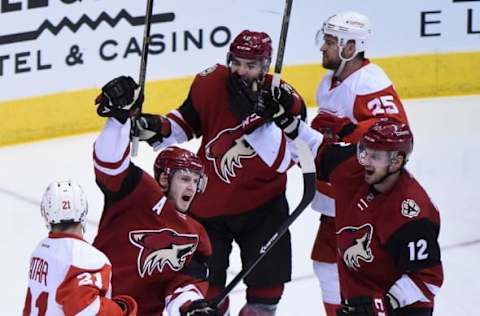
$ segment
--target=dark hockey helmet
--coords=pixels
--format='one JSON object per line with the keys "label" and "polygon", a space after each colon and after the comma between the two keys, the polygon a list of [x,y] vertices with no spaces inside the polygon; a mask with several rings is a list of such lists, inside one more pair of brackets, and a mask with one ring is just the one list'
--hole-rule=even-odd
{"label": "dark hockey helmet", "polygon": [[154,178],[158,181],[162,172],[164,172],[170,176],[176,170],[187,170],[196,173],[200,175],[200,181],[197,190],[199,192],[204,192],[207,182],[207,177],[204,172],[204,165],[197,155],[192,152],[191,151],[174,146],[169,146],[163,150],[158,154],[154,164]]}
{"label": "dark hockey helmet", "polygon": [[403,154],[406,161],[413,150],[413,135],[407,124],[402,123],[392,119],[386,118],[379,121],[368,129],[366,133],[363,136],[359,143],[359,148],[369,148],[377,150],[387,151],[391,152],[395,151]]}
{"label": "dark hockey helmet", "polygon": [[247,30],[243,30],[240,34],[236,36],[232,43],[230,45],[229,51],[227,55],[227,64],[229,64],[232,57],[248,59],[257,59],[264,60],[269,67],[271,59],[272,51],[272,42],[270,37],[267,33],[263,32],[258,32]]}

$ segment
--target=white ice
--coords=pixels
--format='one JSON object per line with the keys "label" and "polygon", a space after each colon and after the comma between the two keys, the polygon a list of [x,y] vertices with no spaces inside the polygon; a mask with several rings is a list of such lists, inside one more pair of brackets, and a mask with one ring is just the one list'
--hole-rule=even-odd
{"label": "white ice", "polygon": [[[480,132],[480,95],[412,100],[404,101],[415,136],[415,148],[408,167],[424,186],[440,209],[442,220],[440,239],[445,276],[445,282],[437,298],[435,316],[472,315],[478,313],[478,294],[480,290],[480,280],[478,267],[480,256],[480,212],[475,199],[478,194],[477,182],[480,177],[480,144],[479,140]],[[39,209],[39,202],[42,193],[48,183],[56,179],[75,179],[85,188],[90,207],[86,237],[90,242],[95,234],[103,203],[101,192],[95,185],[91,158],[92,146],[96,133],[88,134],[0,148],[0,195],[2,206],[0,221],[4,226],[1,232],[0,255],[0,266],[2,286],[0,297],[2,315],[20,315],[24,303],[30,254],[37,242],[47,234]],[[306,315],[324,315],[320,291],[311,269],[310,252],[318,222],[318,215],[308,208],[292,226],[293,250],[293,281],[287,284],[284,296],[278,308],[277,316]],[[302,185],[300,172],[295,168],[289,172],[288,197],[292,210],[300,199]],[[136,163],[150,172],[155,154],[146,145],[142,145]],[[233,316],[237,314],[244,302],[244,288],[241,284],[231,295]],[[230,277],[240,271],[238,250],[234,248]],[[187,145],[188,148],[196,148],[198,141]],[[310,117],[315,112],[311,108]]]}

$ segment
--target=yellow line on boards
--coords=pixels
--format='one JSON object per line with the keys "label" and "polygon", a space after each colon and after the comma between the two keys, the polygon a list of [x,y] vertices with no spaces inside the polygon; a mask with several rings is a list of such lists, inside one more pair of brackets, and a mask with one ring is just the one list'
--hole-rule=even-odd
{"label": "yellow line on boards", "polygon": [[[103,120],[96,115],[94,105],[94,99],[99,90],[92,89],[69,92],[4,102],[0,102],[0,115],[3,119],[0,128],[0,146],[93,131],[101,127]],[[474,94],[480,93],[480,51],[474,52],[393,57],[372,59],[372,61],[382,67],[392,80],[402,99],[423,97]],[[183,78],[148,82],[146,89],[146,99],[144,107],[145,112],[165,113],[181,104],[187,95],[193,76]],[[285,66],[282,77],[299,91],[309,106],[315,105],[315,93],[317,85],[325,73],[320,64]]]}

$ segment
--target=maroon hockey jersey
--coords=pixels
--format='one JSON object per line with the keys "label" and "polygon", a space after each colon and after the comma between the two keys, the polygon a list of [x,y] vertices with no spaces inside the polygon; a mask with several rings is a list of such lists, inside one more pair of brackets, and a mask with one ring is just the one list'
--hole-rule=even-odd
{"label": "maroon hockey jersey", "polygon": [[389,191],[380,193],[364,181],[364,168],[358,164],[356,157],[356,146],[341,145],[328,145],[322,148],[317,163],[318,176],[323,180],[330,180],[336,197],[336,225],[338,266],[342,299],[350,299],[357,296],[384,297],[388,291],[399,301],[401,307],[407,306],[420,307],[433,307],[434,297],[442,283],[443,276],[438,239],[440,220],[438,211],[421,185],[405,170],[401,171],[399,179]]}
{"label": "maroon hockey jersey", "polygon": [[[191,213],[199,217],[207,217],[237,214],[256,208],[282,193],[285,189],[286,183],[286,173],[276,171],[282,161],[286,145],[286,140],[282,133],[277,134],[282,138],[275,154],[279,158],[269,167],[248,143],[240,139],[252,124],[258,124],[260,118],[254,115],[242,123],[232,112],[229,107],[229,98],[226,83],[229,73],[228,67],[218,64],[196,75],[188,96],[180,108],[168,114],[169,119],[174,123],[172,135],[179,132],[175,130],[179,128],[186,134],[186,140],[196,137],[203,137],[198,155],[204,163],[209,182],[205,193],[193,200]],[[294,92],[294,103],[293,112],[298,113],[305,110],[304,103],[298,94]],[[265,84],[269,87],[271,80],[271,75],[266,75]]]}
{"label": "maroon hockey jersey", "polygon": [[201,298],[206,294],[207,282],[199,276],[197,267],[192,262],[204,261],[211,253],[211,245],[203,226],[189,216],[176,211],[173,205],[169,202],[157,183],[151,176],[130,162],[129,141],[130,121],[123,126],[113,119],[109,119],[95,144],[94,159],[96,181],[105,196],[105,204],[99,225],[98,232],[93,244],[107,255],[112,264],[112,283],[113,295],[127,294],[135,298],[138,304],[139,315],[161,315],[165,306],[176,297],[187,291],[192,291],[191,299]]}

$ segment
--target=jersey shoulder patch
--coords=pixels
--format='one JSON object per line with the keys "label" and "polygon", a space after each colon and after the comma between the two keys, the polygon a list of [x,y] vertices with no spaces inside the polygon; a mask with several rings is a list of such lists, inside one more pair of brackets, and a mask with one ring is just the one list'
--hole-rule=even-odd
{"label": "jersey shoulder patch", "polygon": [[418,216],[421,210],[420,206],[417,203],[414,199],[407,198],[402,201],[401,206],[401,214],[406,217],[409,218],[413,218]]}
{"label": "jersey shoulder patch", "polygon": [[204,77],[210,74],[211,73],[212,73],[217,69],[218,65],[218,64],[215,65],[210,67],[202,71],[197,75],[202,76]]}
{"label": "jersey shoulder patch", "polygon": [[217,64],[205,69],[199,73],[198,72],[198,77],[202,78],[209,77],[225,77],[229,72],[228,67],[224,66],[226,65]]}

